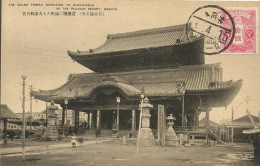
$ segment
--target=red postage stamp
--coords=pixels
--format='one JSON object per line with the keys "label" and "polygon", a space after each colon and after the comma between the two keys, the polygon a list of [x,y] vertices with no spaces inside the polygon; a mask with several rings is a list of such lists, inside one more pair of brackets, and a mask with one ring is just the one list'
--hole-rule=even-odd
{"label": "red postage stamp", "polygon": [[[258,13],[257,8],[225,8],[232,17],[235,23],[235,35],[234,39],[232,43],[222,54],[254,54],[258,53],[257,37],[258,29],[258,17],[257,19]],[[229,19],[226,15],[226,14],[222,12],[221,15],[225,18]],[[231,24],[231,22],[227,20],[224,22],[227,24]],[[225,46],[220,44],[221,48]]]}

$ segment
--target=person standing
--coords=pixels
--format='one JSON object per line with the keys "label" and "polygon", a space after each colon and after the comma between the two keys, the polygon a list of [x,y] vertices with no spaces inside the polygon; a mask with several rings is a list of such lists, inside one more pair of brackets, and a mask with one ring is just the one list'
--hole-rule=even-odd
{"label": "person standing", "polygon": [[10,138],[12,142],[13,140],[15,133],[12,129],[10,132]]}
{"label": "person standing", "polygon": [[72,128],[73,127],[69,126],[69,135],[72,135]]}

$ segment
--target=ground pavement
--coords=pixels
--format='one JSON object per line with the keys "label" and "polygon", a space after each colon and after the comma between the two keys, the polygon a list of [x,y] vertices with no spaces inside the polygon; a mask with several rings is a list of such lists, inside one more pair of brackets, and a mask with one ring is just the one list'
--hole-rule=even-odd
{"label": "ground pavement", "polygon": [[74,148],[68,143],[57,146],[49,145],[48,148],[43,148],[35,147],[35,151],[27,152],[25,161],[21,161],[21,153],[5,154],[1,154],[1,165],[24,166],[22,165],[45,166],[45,165],[52,166],[75,166],[79,165],[94,166],[116,166],[114,165],[122,166],[143,166],[147,165],[152,166],[168,166],[204,165],[209,166],[238,165],[254,166],[259,165],[258,161],[251,159],[253,156],[252,144],[237,144],[233,146],[227,145],[208,146],[199,143],[189,147],[162,147],[158,146],[150,147],[141,147],[140,152],[137,153],[134,141],[128,141],[126,145],[123,145],[121,139],[108,140],[110,141],[98,140],[87,141],[79,147]]}

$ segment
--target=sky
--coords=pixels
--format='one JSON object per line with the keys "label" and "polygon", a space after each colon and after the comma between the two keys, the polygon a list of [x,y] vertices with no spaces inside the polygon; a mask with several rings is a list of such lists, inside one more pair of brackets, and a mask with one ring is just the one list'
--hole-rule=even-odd
{"label": "sky", "polygon": [[[133,0],[121,1],[117,0],[99,1],[97,2],[89,0],[74,0],[73,4],[94,4],[94,7],[101,8],[117,8],[117,10],[104,11],[104,16],[23,16],[23,12],[42,11],[57,11],[55,7],[48,7],[38,6],[30,7],[31,3],[54,4],[56,0],[4,0],[2,5],[1,60],[1,104],[6,104],[16,113],[22,112],[22,82],[21,75],[25,74],[27,76],[26,83],[26,110],[29,110],[29,86],[33,84],[34,90],[48,90],[57,88],[66,82],[70,73],[85,73],[91,71],[71,59],[67,54],[67,50],[87,50],[98,47],[105,42],[107,34],[112,34],[181,24],[185,24],[193,11],[199,7],[210,4],[219,5],[223,7],[254,7],[259,6],[259,2],[235,2],[231,3],[219,2],[165,1],[151,1],[145,0],[139,1]],[[231,106],[235,108],[234,119],[246,115],[246,109],[248,108],[252,115],[257,115],[260,110],[260,89],[259,85],[260,77],[260,59],[259,54],[230,55],[225,54],[223,55],[205,55],[206,63],[216,63],[221,62],[224,71],[223,76],[224,81],[243,79],[243,85],[239,93],[230,105],[226,108],[214,108],[210,115],[210,119],[219,123],[224,119],[231,119]],[[45,103],[38,100],[33,100],[33,112],[38,112],[45,109]],[[243,102],[248,96],[252,99],[249,103]],[[72,4],[72,1],[64,0],[62,4]],[[27,4],[30,6],[16,6],[19,4]],[[57,4],[62,2],[57,0]],[[15,7],[10,5],[15,3]],[[66,11],[61,8],[60,11]]]}

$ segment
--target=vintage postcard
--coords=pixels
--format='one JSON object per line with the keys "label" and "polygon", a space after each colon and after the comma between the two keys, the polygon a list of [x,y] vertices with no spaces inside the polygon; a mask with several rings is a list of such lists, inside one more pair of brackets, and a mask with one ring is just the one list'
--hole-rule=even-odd
{"label": "vintage postcard", "polygon": [[50,165],[88,165],[92,166],[111,165],[155,165],[207,165],[211,166],[224,165],[259,165],[260,155],[260,90],[259,19],[259,11],[260,3],[256,1],[221,1],[123,0],[62,0],[3,0],[1,4],[1,99],[0,122],[0,165],[8,166],[37,165],[41,166]]}

